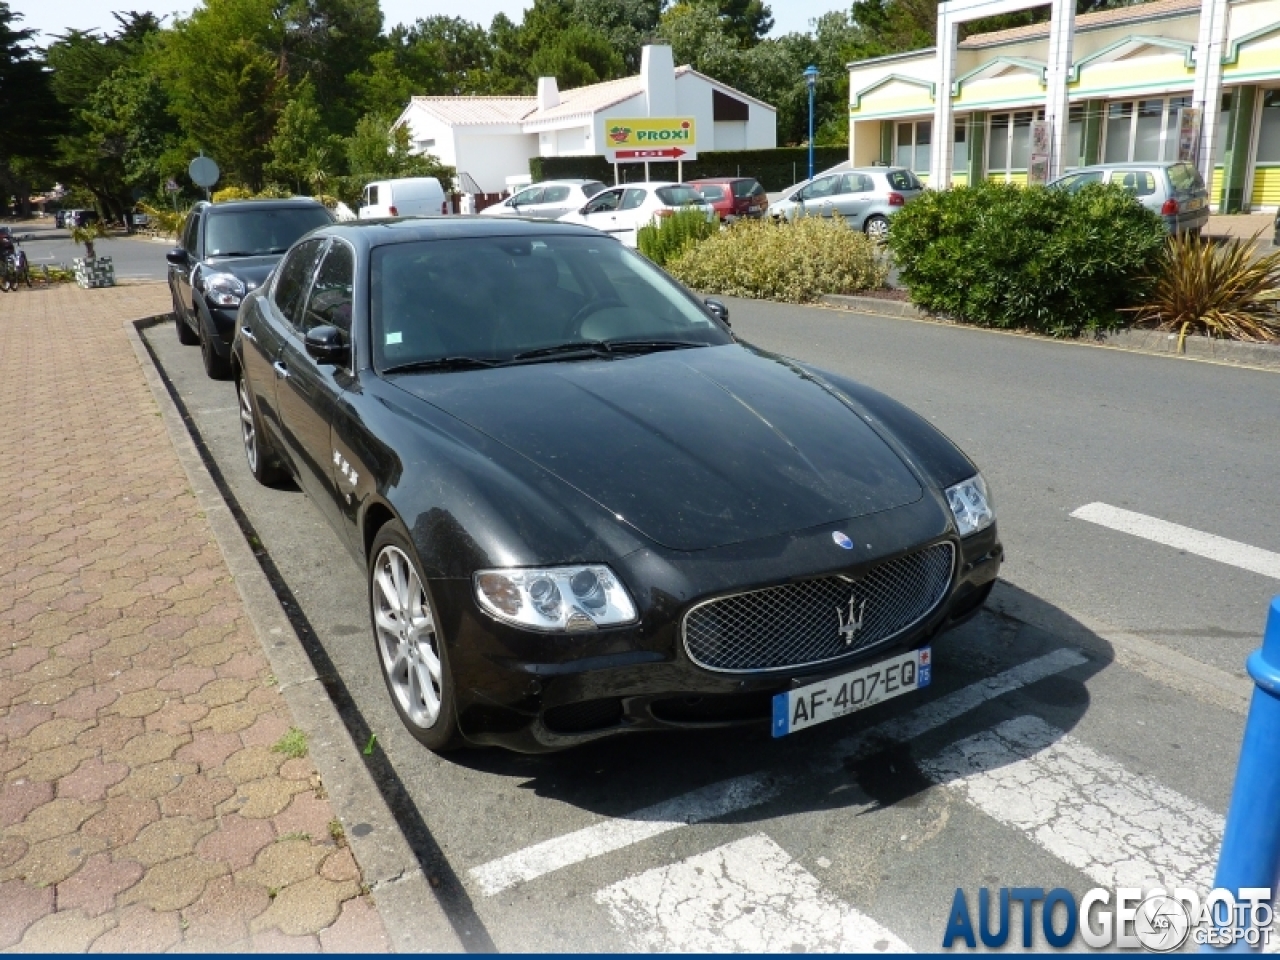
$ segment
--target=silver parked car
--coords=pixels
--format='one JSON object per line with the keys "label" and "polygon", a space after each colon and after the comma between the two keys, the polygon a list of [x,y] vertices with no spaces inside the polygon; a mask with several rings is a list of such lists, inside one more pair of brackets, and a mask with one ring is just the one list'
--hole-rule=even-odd
{"label": "silver parked car", "polygon": [[1203,179],[1193,164],[1186,162],[1124,163],[1095,165],[1076,169],[1047,185],[1052,189],[1064,189],[1075,193],[1089,183],[1118,183],[1149,209],[1161,216],[1169,233],[1178,234],[1189,232],[1198,235],[1210,219],[1209,194]]}
{"label": "silver parked car", "polygon": [[920,195],[925,186],[910,170],[899,167],[873,166],[826,172],[790,188],[769,206],[768,215],[777,220],[791,220],[801,216],[831,216],[837,213],[846,220],[851,228],[861,230],[873,238],[881,239],[887,234],[890,218],[908,202]]}
{"label": "silver parked car", "polygon": [[605,187],[604,183],[594,180],[567,179],[539,183],[524,189],[503,201],[481,211],[481,215],[492,216],[516,216],[543,219],[556,219],[571,211],[577,211]]}

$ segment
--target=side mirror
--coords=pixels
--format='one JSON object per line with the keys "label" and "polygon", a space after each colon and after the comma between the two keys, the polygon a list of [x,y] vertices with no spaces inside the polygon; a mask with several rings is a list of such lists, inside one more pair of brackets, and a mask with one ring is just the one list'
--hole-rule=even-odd
{"label": "side mirror", "polygon": [[178,266],[184,266],[190,261],[186,250],[182,248],[174,248],[166,254],[166,260],[171,264]]}
{"label": "side mirror", "polygon": [[306,352],[319,363],[329,365],[346,363],[350,355],[350,350],[341,331],[336,327],[329,325],[321,325],[307,331],[304,338]]}
{"label": "side mirror", "polygon": [[731,327],[729,316],[729,311],[723,302],[710,298],[704,300],[705,307],[727,327]]}

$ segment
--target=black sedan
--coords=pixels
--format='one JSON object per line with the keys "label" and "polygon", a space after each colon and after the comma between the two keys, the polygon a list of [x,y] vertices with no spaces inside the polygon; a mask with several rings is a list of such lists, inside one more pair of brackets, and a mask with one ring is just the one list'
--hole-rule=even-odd
{"label": "black sedan", "polygon": [[925,685],[931,674],[931,639],[978,611],[1003,559],[991,504],[978,470],[949,440],[900,404],[859,384],[734,340],[723,304],[699,301],[642,257],[601,233],[565,224],[489,218],[441,218],[332,225],[295,244],[266,285],[248,294],[240,311],[232,355],[248,464],[262,483],[292,475],[336,528],[367,577],[373,647],[397,710],[410,731],[431,749],[493,743],[532,753],[624,731],[766,723],[781,735]]}

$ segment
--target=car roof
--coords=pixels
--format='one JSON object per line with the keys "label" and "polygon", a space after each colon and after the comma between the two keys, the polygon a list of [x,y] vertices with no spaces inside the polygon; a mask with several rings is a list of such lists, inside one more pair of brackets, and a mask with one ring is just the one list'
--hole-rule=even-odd
{"label": "car roof", "polygon": [[[557,179],[541,181],[528,186],[544,186],[561,185],[576,186],[589,183],[597,183],[604,182],[597,179]],[[529,187],[519,188],[526,189]]]}
{"label": "car roof", "polygon": [[1097,164],[1074,168],[1063,175],[1065,176],[1087,171],[1110,170],[1134,170],[1158,168],[1165,168],[1188,163],[1188,161],[1162,161],[1142,162],[1135,161],[1131,162],[1124,162]]}
{"label": "car roof", "polygon": [[725,184],[743,181],[755,181],[757,178],[737,176],[738,177],[709,177],[697,178],[687,181],[687,183]]}
{"label": "car roof", "polygon": [[561,235],[599,237],[599,231],[584,226],[556,221],[462,215],[375,219],[339,222],[320,228],[308,236],[338,236],[367,247],[416,241],[505,237]]}
{"label": "car roof", "polygon": [[275,209],[324,207],[321,203],[313,198],[307,197],[293,197],[291,198],[271,198],[235,200],[214,203],[206,201],[202,203],[207,209],[215,211],[230,211],[252,209]]}

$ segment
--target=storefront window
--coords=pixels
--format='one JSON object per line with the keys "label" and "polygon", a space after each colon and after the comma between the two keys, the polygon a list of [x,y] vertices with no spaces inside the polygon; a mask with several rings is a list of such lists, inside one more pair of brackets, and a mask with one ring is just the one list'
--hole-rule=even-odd
{"label": "storefront window", "polygon": [[1031,127],[1033,120],[1043,120],[1045,114],[1041,111],[1027,111],[992,115],[991,119],[987,169],[989,174],[998,177],[1026,171],[1030,163]]}
{"label": "storefront window", "polygon": [[1222,164],[1225,153],[1231,113],[1232,95],[1228,93],[1223,95],[1215,137],[1214,160],[1215,164]]}
{"label": "storefront window", "polygon": [[1191,96],[1169,98],[1165,124],[1165,146],[1163,158],[1168,161],[1176,161],[1178,157],[1180,110],[1192,107]]}
{"label": "storefront window", "polygon": [[965,121],[961,120],[955,124],[955,128],[953,144],[953,156],[952,165],[953,171],[964,171],[968,164],[968,154]]}
{"label": "storefront window", "polygon": [[1160,99],[1139,101],[1138,105],[1134,139],[1133,160],[1140,162],[1155,162],[1161,159],[1162,124],[1164,111],[1164,101]]}
{"label": "storefront window", "polygon": [[897,123],[895,164],[910,169],[917,173],[928,173],[930,164],[931,121]]}
{"label": "storefront window", "polygon": [[1064,165],[1065,169],[1071,169],[1080,165],[1083,148],[1083,135],[1085,112],[1084,106],[1078,105],[1069,107],[1068,127],[1065,148]]}
{"label": "storefront window", "polygon": [[1003,173],[1007,171],[1008,161],[1009,115],[1004,114],[992,115],[989,141],[988,164],[988,172],[993,173]]}
{"label": "storefront window", "polygon": [[1132,123],[1133,102],[1118,102],[1109,104],[1105,134],[1104,162],[1109,163],[1127,162],[1130,158],[1130,135]]}
{"label": "storefront window", "polygon": [[1280,89],[1263,91],[1258,147],[1256,158],[1258,162],[1269,163],[1280,163]]}

